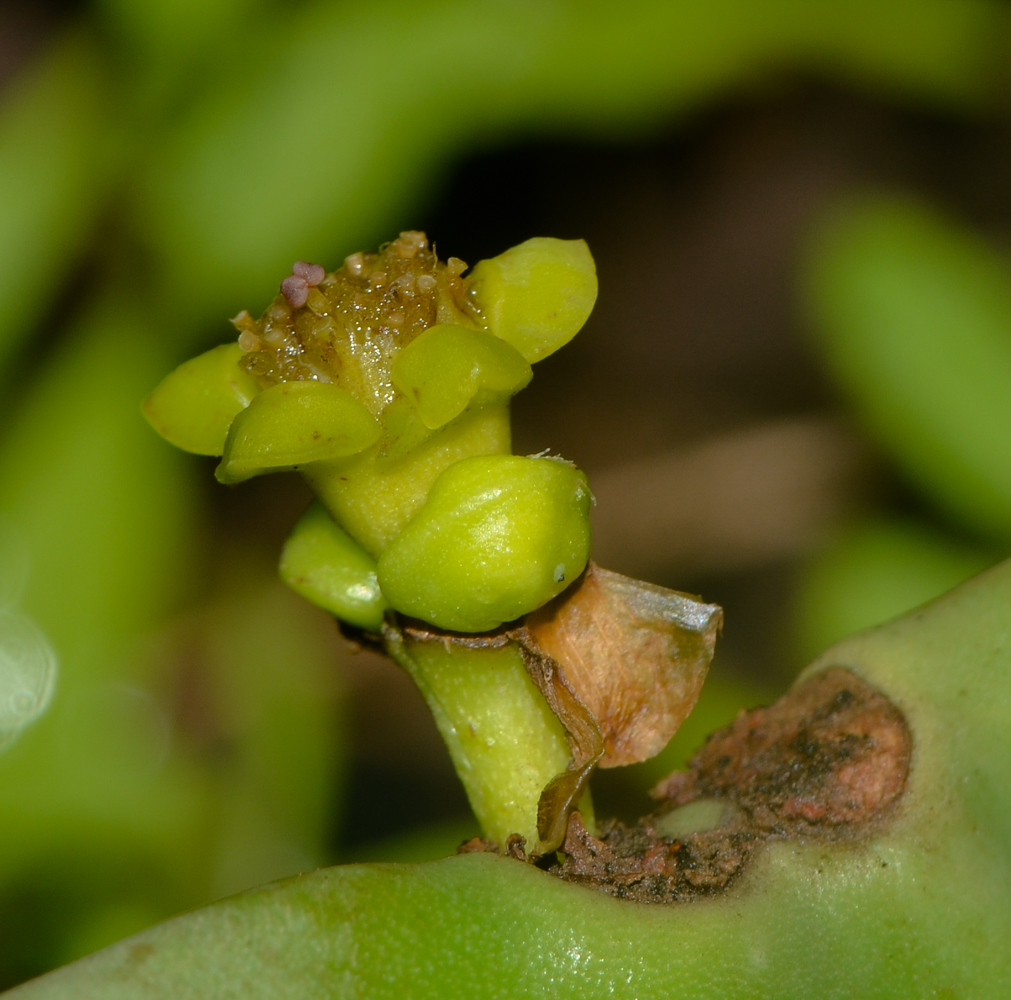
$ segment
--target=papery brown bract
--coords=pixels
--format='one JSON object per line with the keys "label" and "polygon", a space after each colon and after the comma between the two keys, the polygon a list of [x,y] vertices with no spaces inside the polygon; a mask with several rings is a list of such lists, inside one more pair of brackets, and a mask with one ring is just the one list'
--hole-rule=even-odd
{"label": "papery brown bract", "polygon": [[595,717],[601,729],[605,752],[600,767],[616,767],[644,760],[661,751],[690,712],[698,698],[713,655],[716,638],[722,624],[722,610],[716,605],[704,604],[687,595],[606,570],[591,562],[581,582],[526,618],[526,626],[541,650],[561,665],[567,682]]}

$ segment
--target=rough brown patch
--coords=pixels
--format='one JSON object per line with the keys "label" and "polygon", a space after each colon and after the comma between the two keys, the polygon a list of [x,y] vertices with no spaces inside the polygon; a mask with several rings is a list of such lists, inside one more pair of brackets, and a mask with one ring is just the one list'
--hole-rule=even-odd
{"label": "rough brown patch", "polygon": [[817,674],[771,706],[741,713],[731,725],[715,733],[692,758],[687,772],[675,772],[656,787],[652,794],[672,807],[703,798],[728,798],[742,809],[756,828],[778,836],[845,835],[878,819],[902,792],[907,777],[912,741],[902,713],[883,695],[845,669],[833,668]]}
{"label": "rough brown patch", "polygon": [[[691,760],[687,771],[673,773],[653,790],[664,806],[632,828],[615,821],[602,826],[599,838],[589,835],[578,813],[571,818],[560,863],[550,870],[563,879],[592,886],[617,897],[658,904],[689,900],[724,890],[742,873],[751,854],[768,840],[794,838],[850,841],[877,831],[888,821],[906,785],[912,746],[911,735],[902,713],[884,696],[846,669],[834,668],[811,677],[772,706],[741,713],[731,725],[713,735]],[[701,800],[727,804],[725,817],[713,828],[674,838],[656,833],[676,808]]]}
{"label": "rough brown patch", "polygon": [[695,834],[682,840],[659,837],[646,819],[632,828],[615,820],[604,824],[598,838],[588,834],[580,814],[574,813],[571,819],[563,850],[564,862],[549,870],[563,879],[591,886],[620,898],[649,903],[669,903],[698,897],[725,888],[742,870],[752,845],[753,835],[745,829],[723,829]]}

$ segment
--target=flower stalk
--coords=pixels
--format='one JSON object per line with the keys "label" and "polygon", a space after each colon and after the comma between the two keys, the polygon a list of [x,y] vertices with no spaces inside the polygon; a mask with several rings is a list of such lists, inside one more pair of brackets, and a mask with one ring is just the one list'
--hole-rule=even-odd
{"label": "flower stalk", "polygon": [[[478,645],[416,630],[402,631],[386,628],[386,649],[414,680],[427,703],[486,838],[505,846],[512,835],[520,836],[528,853],[538,855],[558,847],[560,843],[542,839],[538,830],[538,808],[544,790],[556,776],[567,771],[572,755],[564,727],[529,674],[520,645],[514,641]],[[579,805],[585,821],[592,826],[593,810],[589,791],[584,789]]]}

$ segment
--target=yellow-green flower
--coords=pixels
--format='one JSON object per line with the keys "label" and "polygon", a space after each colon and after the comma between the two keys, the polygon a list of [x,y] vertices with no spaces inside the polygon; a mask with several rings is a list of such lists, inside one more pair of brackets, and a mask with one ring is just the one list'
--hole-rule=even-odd
{"label": "yellow-green flower", "polygon": [[524,615],[553,598],[582,572],[589,556],[589,492],[582,473],[557,459],[510,457],[509,398],[531,380],[530,366],[569,341],[588,318],[597,294],[594,263],[584,242],[534,238],[478,265],[465,278],[466,264],[457,258],[440,261],[421,232],[406,232],[376,253],[356,253],[330,274],[321,265],[298,262],[259,321],[244,312],[234,319],[239,341],[213,349],[173,371],[145,402],[144,412],[157,431],[184,450],[222,456],[216,475],[231,484],[266,472],[297,469],[311,485],[321,504],[297,524],[282,557],[282,575],[294,588],[350,624],[377,631],[387,606],[454,631],[483,631]]}

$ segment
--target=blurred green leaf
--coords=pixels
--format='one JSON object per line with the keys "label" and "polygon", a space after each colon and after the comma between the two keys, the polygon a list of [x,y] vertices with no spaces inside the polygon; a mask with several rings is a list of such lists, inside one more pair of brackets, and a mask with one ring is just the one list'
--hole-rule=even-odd
{"label": "blurred green leaf", "polygon": [[229,36],[260,11],[268,7],[270,0],[146,0],[142,4],[130,0],[98,0],[95,6],[100,14],[117,32],[121,46],[132,60],[149,64],[175,64],[177,70],[187,67],[194,56],[210,48],[222,56],[229,51]]}
{"label": "blurred green leaf", "polygon": [[951,538],[928,524],[901,520],[873,520],[851,527],[831,548],[814,558],[806,568],[799,585],[796,610],[798,648],[803,663],[850,634],[884,623],[934,599],[995,562],[996,555]]}
{"label": "blurred green leaf", "polygon": [[187,115],[155,147],[142,182],[136,223],[163,260],[169,299],[191,321],[263,305],[265,295],[296,258],[327,260],[382,240],[432,186],[438,167],[461,148],[533,131],[613,135],[655,126],[705,99],[785,64],[827,71],[960,110],[979,111],[994,102],[1001,77],[1009,13],[997,0],[906,0],[806,3],[795,0],[720,0],[707,4],[648,0],[619,8],[596,0],[382,2],[366,6],[318,1],[278,12],[242,43],[240,63],[224,59],[219,82],[202,92]]}
{"label": "blurred green leaf", "polygon": [[1005,708],[1011,696],[1011,640],[1006,623],[1011,594],[1011,563],[1005,563],[919,613],[839,645],[811,668],[847,665],[901,706],[913,732],[916,758],[901,808],[886,827],[860,843],[779,842],[767,846],[735,889],[693,903],[649,906],[614,899],[503,857],[475,854],[418,865],[363,865],[322,871],[237,897],[162,925],[16,991],[10,1000],[264,998],[558,998],[799,998],[1004,997],[1011,974],[1011,955],[1005,945],[1011,930],[1011,781],[1011,734]]}
{"label": "blurred green leaf", "polygon": [[[78,894],[75,883],[90,884],[89,870],[109,870],[113,859],[134,878],[131,896],[153,918],[201,897],[196,890],[205,780],[194,767],[168,755],[170,724],[155,694],[150,668],[138,655],[141,638],[165,619],[181,596],[184,573],[192,568],[193,498],[185,464],[146,427],[136,403],[165,362],[149,325],[124,303],[94,308],[58,351],[29,394],[0,451],[0,512],[29,554],[29,572],[19,608],[33,619],[55,652],[60,672],[50,708],[0,760],[0,897],[33,873],[41,886],[47,865],[62,871],[66,896]],[[104,909],[111,901],[100,885],[89,905]],[[85,919],[88,906],[68,907],[67,920]],[[124,889],[111,881],[108,893],[121,900]]]}
{"label": "blurred green leaf", "polygon": [[208,852],[213,872],[204,898],[214,898],[318,866],[332,859],[327,846],[336,822],[336,803],[343,752],[338,677],[335,665],[341,646],[332,621],[281,584],[273,559],[262,561],[248,553],[236,553],[227,558],[216,602],[198,612],[192,637],[204,666],[204,675],[191,676],[188,696],[198,731],[196,735],[218,785]]}
{"label": "blurred green leaf", "polygon": [[[105,933],[125,933],[211,897],[322,863],[332,807],[339,721],[334,715],[333,648],[319,640],[333,625],[305,620],[317,614],[280,586],[273,563],[258,572],[238,570],[232,598],[209,609],[200,634],[196,697],[210,688],[209,743],[175,727],[184,678],[165,677],[151,647],[155,631],[166,627],[194,575],[194,547],[199,543],[189,462],[157,437],[140,415],[139,402],[167,365],[156,321],[137,310],[128,297],[94,308],[66,341],[34,386],[0,453],[0,516],[29,555],[28,575],[17,608],[35,621],[60,664],[50,708],[0,760],[0,927],[9,908],[31,911],[29,886],[50,901],[36,932],[47,939],[49,963],[73,956],[75,947],[97,946]],[[0,955],[0,976],[11,955]]]}
{"label": "blurred green leaf", "polygon": [[48,708],[57,674],[55,653],[44,635],[28,617],[9,608],[0,607],[0,753],[8,748],[20,735],[23,730],[32,723]]}
{"label": "blurred green leaf", "polygon": [[79,260],[95,222],[102,211],[121,151],[121,137],[113,123],[109,84],[102,63],[103,57],[92,38],[76,31],[58,40],[38,63],[6,89],[0,103],[0,373],[36,323],[51,309],[70,268]]}
{"label": "blurred green leaf", "polygon": [[1005,257],[974,234],[921,205],[895,199],[867,198],[842,207],[819,237],[809,279],[817,331],[832,370],[870,429],[928,495],[972,530],[1011,540],[1011,270]]}

